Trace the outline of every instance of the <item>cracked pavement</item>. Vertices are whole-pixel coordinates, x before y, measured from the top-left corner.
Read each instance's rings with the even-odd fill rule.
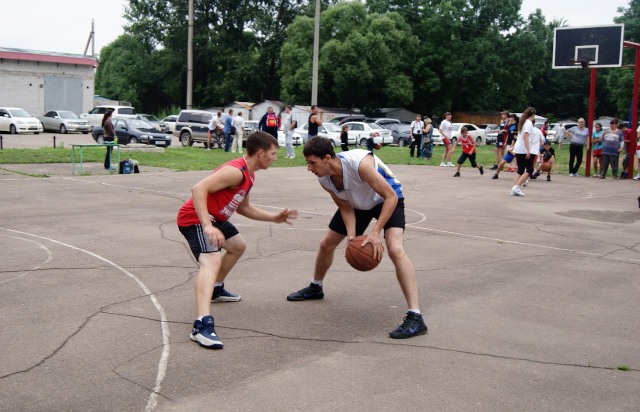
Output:
[[[177,210],[190,193],[190,187],[208,172],[176,172],[142,166],[140,175],[71,176],[70,165],[46,165],[48,178],[29,178],[30,165],[4,165],[0,173],[0,257],[0,410],[186,411],[193,410],[329,411],[334,410],[551,411],[637,411],[640,407],[640,305],[639,182],[553,176],[553,182],[533,181],[522,198],[509,196],[511,173],[503,173],[499,181],[468,174],[454,181],[448,168],[392,165],[403,186],[406,200],[405,248],[417,270],[422,311],[430,328],[427,335],[401,341],[389,340],[387,333],[403,320],[405,304],[388,256],[374,272],[354,272],[338,252],[325,282],[325,298],[319,301],[287,302],[285,296],[309,283],[318,244],[336,207],[305,168],[274,168],[258,173],[249,199],[261,208],[297,208],[302,213],[292,227],[232,217],[247,243],[247,250],[225,282],[228,289],[242,295],[241,302],[212,304],[217,332],[226,346],[221,352],[203,349],[188,338],[194,316],[193,278],[198,268],[175,224]]]

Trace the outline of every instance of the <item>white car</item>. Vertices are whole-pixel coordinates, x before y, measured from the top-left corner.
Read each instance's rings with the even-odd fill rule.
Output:
[[[255,120],[244,120],[244,130],[243,145],[246,145],[246,140],[249,134],[255,131],[259,130],[258,127],[259,121]],[[282,130],[278,130],[278,146],[282,147],[286,146],[286,135]],[[294,134],[292,139],[292,143],[294,146],[302,144],[302,139]]]
[[[136,112],[134,108],[130,106],[102,105],[101,106],[97,106],[87,113],[83,113],[80,117],[89,121],[92,126],[101,126],[102,119],[107,110],[112,110],[112,117],[127,118],[136,118],[137,116]]]
[[[161,122],[166,124],[172,134],[175,130],[176,123],[178,118],[178,115],[170,115],[161,120]]]
[[[559,127],[559,123],[551,123],[548,130],[546,140],[552,143],[561,143],[563,142],[558,142],[557,133]],[[563,124],[566,131],[573,127],[579,125],[574,122],[565,122]],[[563,140],[569,139],[569,136],[565,133]]]
[[[477,145],[482,145],[486,144],[485,131],[477,126],[473,124],[467,123],[452,123],[452,136],[451,140],[453,145],[458,140],[461,133],[460,130],[464,125],[468,130],[468,134],[474,138]],[[434,127],[433,138],[433,143],[436,145],[443,145],[442,137],[438,129]]]
[[[334,147],[342,145],[341,144],[340,136],[341,132],[341,127],[336,125],[332,123],[324,122],[318,129],[318,136],[330,139]],[[293,130],[294,135],[299,137],[304,144],[308,141],[308,123],[305,124]],[[348,144],[352,145],[356,144],[355,136],[350,136],[349,134]]]
[[[0,109],[0,132],[3,131],[13,134],[24,133],[31,133],[38,134],[43,131],[42,123],[37,118],[33,117],[30,113],[23,109],[14,107],[4,107]]]
[[[393,143],[393,137],[391,131],[375,123],[357,122],[348,122],[341,125],[349,127],[348,133],[350,141],[353,140],[362,147],[366,147],[366,142],[372,133],[374,138],[374,143],[378,144],[387,145]]]
[[[48,130],[65,134],[71,132],[81,132],[86,134],[93,129],[86,119],[80,119],[77,114],[71,111],[59,110],[54,110],[46,113],[38,118],[41,122],[43,127],[43,132]]]

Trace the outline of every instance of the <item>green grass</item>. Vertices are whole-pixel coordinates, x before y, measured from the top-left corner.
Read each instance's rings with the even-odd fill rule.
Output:
[[[238,154],[226,153],[218,149],[207,151],[200,145],[188,148],[176,147],[167,148],[164,153],[135,151],[131,152],[123,151],[121,155],[122,159],[131,158],[136,160],[142,165],[167,168],[178,171],[195,170],[209,170],[231,159],[238,157]],[[8,149],[0,150],[0,164],[30,164],[53,163],[71,163],[71,149],[61,148],[39,148],[37,149]],[[443,146],[435,146],[432,159],[410,158],[408,147],[396,147],[386,146],[375,152],[386,164],[427,165],[435,166],[439,165],[443,150]],[[291,160],[284,158],[286,152],[284,148],[279,148],[277,161],[273,163],[272,167],[281,167],[302,166],[306,165],[302,152],[302,146],[295,147],[296,158]],[[478,148],[477,161],[488,169],[493,165],[494,151],[494,146],[482,146]],[[105,147],[96,148],[83,148],[83,162],[104,162]],[[556,162],[555,171],[566,175],[568,168],[569,148],[564,148],[556,153]],[[455,163],[461,152],[458,146],[452,157],[452,163]],[[470,167],[468,160],[462,167]],[[585,165],[583,160],[582,170]],[[78,153],[75,160],[78,161]]]

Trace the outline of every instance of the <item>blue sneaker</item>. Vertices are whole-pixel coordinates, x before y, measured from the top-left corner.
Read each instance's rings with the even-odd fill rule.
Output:
[[[241,300],[241,296],[230,292],[225,289],[223,284],[215,287],[213,293],[212,298],[212,302],[236,302]]]
[[[422,335],[426,334],[428,329],[426,324],[424,322],[422,315],[414,312],[407,312],[406,316],[403,320],[403,323],[395,329],[389,333],[389,337],[396,339],[404,339],[409,338],[415,336]]]
[[[322,299],[324,296],[322,286],[312,283],[311,282],[309,286],[302,289],[287,296],[287,301],[296,301],[313,300]]]
[[[222,349],[223,345],[222,343],[215,333],[213,316],[204,316],[202,321],[198,320],[195,321],[189,338],[204,347],[214,349]]]

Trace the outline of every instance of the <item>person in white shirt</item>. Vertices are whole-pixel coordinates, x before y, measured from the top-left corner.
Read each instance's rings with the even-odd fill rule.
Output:
[[[533,162],[534,158],[531,151],[532,145],[532,141],[537,137],[533,130],[533,120],[535,119],[536,111],[534,107],[528,107],[523,113],[518,126],[518,136],[513,151],[516,157],[517,165],[518,169],[515,178],[515,184],[511,190],[511,196],[522,196],[526,195],[521,191],[521,186],[529,177],[533,172]],[[537,147],[539,152],[539,141]]]
[[[455,147],[451,142],[452,134],[452,125],[451,121],[452,115],[449,111],[444,114],[445,119],[440,123],[439,130],[441,134],[443,143],[445,147],[440,165],[440,167],[454,167],[450,160],[451,160],[452,154]]]
[[[244,126],[244,122],[242,114],[239,110],[237,114],[232,121],[232,125],[235,129],[235,133],[233,139],[231,147],[231,152],[235,153],[237,148],[238,153],[243,153],[242,149],[243,147]]]
[[[295,158],[295,153],[293,149],[293,130],[296,126],[292,126],[292,117],[291,115],[292,107],[287,105],[284,112],[281,115],[281,122],[283,130],[285,134],[285,138],[286,154],[285,158],[290,159]]]
[[[421,154],[420,151],[422,144],[423,131],[424,127],[424,122],[422,121],[422,117],[419,113],[411,124],[410,127],[412,138],[410,146],[410,157],[414,157],[416,145],[418,148],[418,152],[417,154],[419,158]]]

